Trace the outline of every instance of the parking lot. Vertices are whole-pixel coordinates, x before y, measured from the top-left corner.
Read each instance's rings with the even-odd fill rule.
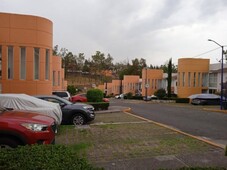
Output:
[[[87,157],[90,162],[95,165],[107,169],[152,169],[169,168],[192,167],[227,167],[226,155],[224,157],[224,150],[220,148],[216,147],[166,128],[157,125],[153,123],[133,116],[121,111],[120,112],[102,113],[97,113],[95,121],[88,125],[76,127],[74,126],[62,126],[59,133],[56,138],[56,144],[65,144],[69,146],[79,146],[82,148],[79,153],[83,156]]]

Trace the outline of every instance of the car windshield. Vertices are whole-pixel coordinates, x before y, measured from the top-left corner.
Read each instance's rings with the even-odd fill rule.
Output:
[[[73,103],[63,98],[58,97],[58,101],[59,100],[63,103],[68,104],[66,105],[72,104],[73,104]]]

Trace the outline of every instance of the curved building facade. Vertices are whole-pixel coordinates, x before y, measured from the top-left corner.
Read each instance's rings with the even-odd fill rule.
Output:
[[[183,97],[187,97],[193,94],[203,93],[207,93],[208,91],[208,84],[209,64],[210,60],[208,59],[185,58],[180,58],[182,59],[178,59],[178,66],[177,87],[178,97],[185,98]]]
[[[26,15],[11,14],[5,13],[0,13],[0,81],[0,93],[24,93],[32,95],[39,94],[51,94],[53,89],[53,58],[52,54],[53,40],[53,23],[49,20],[41,17]]]

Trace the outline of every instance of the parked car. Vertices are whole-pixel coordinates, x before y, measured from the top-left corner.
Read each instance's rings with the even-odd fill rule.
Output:
[[[67,100],[70,100],[71,98],[71,96],[69,92],[67,91],[56,91],[52,92],[52,94],[58,96]]]
[[[157,99],[158,98],[154,95],[150,95],[152,96],[144,96],[143,99],[145,101],[149,101],[153,99]]]
[[[34,96],[36,97],[43,100],[50,102],[58,103],[60,105],[62,112],[62,124],[67,124],[82,125],[95,119],[94,107],[91,105],[86,104],[82,103],[73,103],[65,99],[61,98],[57,96],[51,95],[37,95],[39,96]]]
[[[13,109],[20,110],[25,110],[30,111],[49,116],[55,119],[55,120],[58,125],[61,124],[62,118],[62,113],[61,109],[59,105],[54,103],[50,103],[36,98],[32,96],[24,94],[0,94],[0,107],[1,107],[13,110]]]
[[[87,98],[85,93],[80,93],[82,94],[79,94],[72,96],[70,101],[74,103],[77,102],[87,102]],[[103,102],[109,102],[109,99],[105,98],[103,98]]]
[[[55,142],[55,135],[56,127],[55,120],[51,117],[32,112],[27,111],[9,110],[6,109],[2,107],[0,107],[0,150],[4,148],[14,148],[20,145],[42,144],[54,144]]]
[[[120,95],[116,95],[115,98],[118,99],[124,99],[124,94],[118,94]]]
[[[220,105],[220,97],[219,95],[211,94],[195,94],[188,97],[189,98],[191,99],[191,104],[196,105]]]

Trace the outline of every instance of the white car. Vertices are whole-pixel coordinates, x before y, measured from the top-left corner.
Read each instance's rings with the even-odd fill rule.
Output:
[[[124,99],[124,94],[119,94],[121,95],[116,95],[115,98],[118,99]]]
[[[38,113],[54,118],[57,124],[60,125],[62,120],[62,112],[60,107],[59,104],[54,103],[45,101],[42,100],[25,94],[0,94],[0,107],[6,108],[8,109],[25,110],[34,112]]]

